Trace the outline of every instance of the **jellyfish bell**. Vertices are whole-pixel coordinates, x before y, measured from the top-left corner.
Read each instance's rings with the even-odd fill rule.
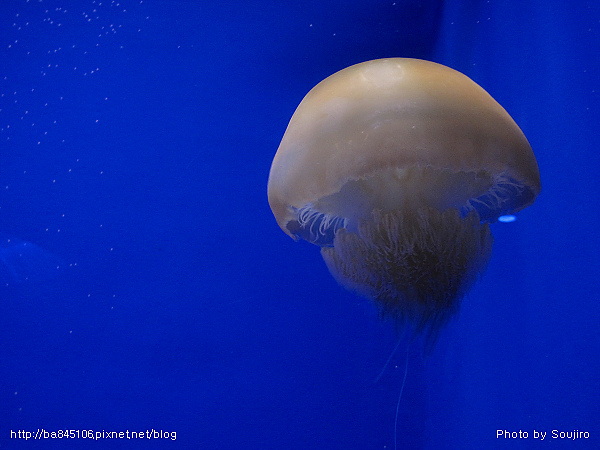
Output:
[[[320,246],[322,256],[331,274],[341,285],[376,302],[384,315],[392,316],[396,321],[432,338],[457,310],[460,300],[485,268],[490,257],[493,239],[488,224],[502,216],[512,214],[533,203],[541,188],[537,162],[527,139],[508,113],[483,89],[463,74],[439,64],[415,59],[393,58],[365,62],[344,69],[323,80],[306,95],[293,115],[272,163],[268,184],[269,204],[281,229],[295,240],[302,239]]]

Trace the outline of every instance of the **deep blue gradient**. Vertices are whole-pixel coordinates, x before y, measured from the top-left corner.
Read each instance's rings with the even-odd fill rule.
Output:
[[[407,351],[402,344],[378,383],[373,383],[398,340],[393,324],[380,321],[374,305],[341,289],[328,273],[316,246],[294,242],[279,229],[266,202],[266,185],[271,162],[290,117],[305,94],[323,78],[351,64],[382,57],[402,56],[433,60],[464,72],[496,98],[519,124],[532,145],[540,167],[543,191],[533,206],[518,214],[515,223],[494,223],[495,249],[488,271],[463,302],[459,316],[444,331],[433,354],[423,359],[417,348],[409,348],[408,374],[399,412],[399,449],[600,448],[600,240],[599,236],[600,106],[600,4],[596,1],[519,1],[313,0],[305,1],[5,0],[0,7],[0,263],[9,261],[5,236],[35,245],[58,270],[31,263],[27,277],[6,278],[0,288],[0,448],[393,449],[394,417]],[[10,438],[10,430],[144,431],[148,429],[176,432],[176,440],[27,441]],[[549,437],[550,431],[589,431],[590,439],[567,441]],[[497,439],[497,429],[529,432],[528,439]],[[534,440],[533,430],[547,432],[545,441]]]

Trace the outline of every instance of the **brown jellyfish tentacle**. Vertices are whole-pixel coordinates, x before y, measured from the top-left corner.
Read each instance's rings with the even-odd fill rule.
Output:
[[[431,207],[421,207],[416,210],[398,210],[386,213],[374,211],[372,221],[362,221],[358,233],[351,233],[342,228],[336,233],[333,247],[322,247],[321,253],[331,273],[341,285],[361,295],[375,300],[383,316],[390,316],[400,325],[410,325],[416,334],[424,333],[435,341],[435,334],[452,316],[458,309],[459,302],[479,275],[485,270],[491,254],[493,239],[488,224],[481,224],[477,212],[473,211],[463,218],[457,209],[451,208],[443,212]]]

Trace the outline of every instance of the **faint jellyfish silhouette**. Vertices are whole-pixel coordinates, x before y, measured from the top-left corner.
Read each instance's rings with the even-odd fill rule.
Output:
[[[56,275],[63,264],[62,260],[57,256],[33,243],[10,237],[0,234],[0,285],[7,285],[29,281],[37,282],[46,280]]]

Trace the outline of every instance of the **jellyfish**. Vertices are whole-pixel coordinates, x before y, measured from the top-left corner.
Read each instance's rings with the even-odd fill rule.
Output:
[[[316,85],[301,102],[292,117],[273,160],[268,181],[268,200],[278,225],[290,237],[317,245],[332,276],[344,287],[375,302],[384,317],[390,317],[405,328],[434,342],[438,332],[458,310],[461,299],[485,270],[491,255],[493,240],[489,225],[502,216],[512,215],[533,203],[541,188],[537,162],[526,137],[508,113],[482,88],[460,72],[439,64],[418,59],[392,58],[360,63],[337,72]]]
[[[59,269],[63,264],[61,258],[33,243],[10,237],[0,233],[0,285],[6,285],[20,283],[28,281],[38,282],[47,280],[56,275]]]

